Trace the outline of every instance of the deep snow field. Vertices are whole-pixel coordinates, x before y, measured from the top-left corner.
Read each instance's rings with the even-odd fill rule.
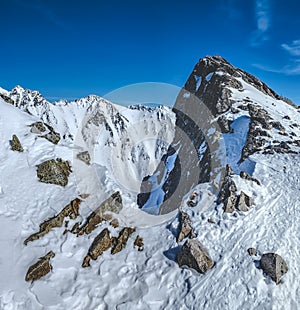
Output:
[[[40,223],[56,214],[73,199],[90,189],[86,184],[80,185],[80,177],[72,172],[66,187],[39,182],[36,173],[36,165],[47,159],[59,157],[74,163],[74,146],[71,140],[63,140],[55,146],[45,139],[40,139],[30,132],[28,125],[40,119],[41,115],[32,116],[5,102],[0,97],[0,275],[0,309],[6,310],[29,309],[79,309],[274,309],[298,309],[300,305],[299,257],[300,253],[300,211],[299,207],[300,177],[299,154],[254,155],[240,167],[238,162],[249,124],[246,113],[226,115],[235,120],[236,130],[231,134],[224,135],[229,162],[237,175],[233,176],[239,191],[243,191],[254,199],[255,205],[247,212],[224,213],[221,205],[217,206],[211,183],[199,184],[188,193],[182,203],[184,209],[190,216],[197,237],[209,252],[216,266],[205,274],[199,274],[191,269],[179,268],[175,258],[180,246],[176,242],[178,223],[177,212],[163,216],[156,217],[139,210],[135,202],[138,181],[145,175],[152,173],[173,137],[174,116],[170,110],[161,111],[165,118],[164,129],[159,120],[154,120],[146,113],[154,133],[148,140],[153,143],[144,144],[142,154],[149,155],[144,163],[127,174],[129,162],[115,160],[118,164],[117,168],[110,166],[102,145],[95,152],[95,163],[101,188],[100,193],[86,199],[79,207],[81,221],[105,198],[116,190],[121,190],[124,208],[117,216],[121,226],[133,225],[137,228],[124,250],[114,255],[107,251],[87,268],[80,267],[93,239],[108,224],[104,222],[89,235],[77,236],[70,233],[63,235],[64,227],[52,229],[47,235],[25,246],[23,242],[29,235],[37,231]],[[280,101],[273,105],[274,99],[260,93],[251,86],[243,82],[244,92],[233,91],[235,100],[239,101],[248,96],[266,109],[274,119],[282,119],[282,115],[289,115],[292,121],[300,123],[300,118],[293,108]],[[257,268],[258,257],[250,257],[246,251],[251,247],[257,248],[259,253],[272,252],[280,254],[285,260],[289,268],[280,285],[276,285]],[[46,276],[32,283],[24,281],[29,266],[51,250],[56,254],[52,261],[53,270]],[[9,141],[14,133],[18,136],[24,148],[24,153],[13,152],[10,148]],[[237,174],[244,169],[260,181],[261,185],[242,179]],[[196,207],[192,208],[186,205],[191,192],[198,192],[200,198]],[[132,245],[136,235],[140,235],[144,240],[144,251],[140,252]],[[73,118],[80,124],[85,111],[74,108]],[[67,116],[69,131],[75,133],[79,124],[70,126],[72,116]],[[129,117],[137,112],[137,119],[141,118],[140,111],[129,110],[121,114]],[[132,185],[121,187],[129,176],[134,176]],[[164,143],[158,145],[153,138],[159,134]],[[65,111],[62,107],[55,115],[61,115],[63,120]],[[113,236],[117,236],[119,229],[110,227]],[[61,122],[57,121],[57,131],[61,133]],[[70,219],[69,228],[76,221]],[[125,137],[133,138],[134,132]],[[141,141],[141,137],[135,137],[136,141]],[[278,138],[275,131],[272,138]]]

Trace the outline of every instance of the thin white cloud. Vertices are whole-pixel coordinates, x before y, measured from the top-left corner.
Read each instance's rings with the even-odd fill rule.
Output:
[[[282,44],[281,47],[293,56],[300,56],[300,40],[295,40],[290,44]]]
[[[258,46],[269,39],[269,37],[267,33],[270,27],[271,23],[270,4],[270,0],[256,0],[255,5],[256,29],[253,33],[251,38],[251,42],[250,42],[252,46]]]
[[[269,72],[277,73],[291,76],[292,75],[300,75],[300,66],[299,61],[297,61],[293,64],[287,65],[280,69],[273,68],[269,67],[259,64],[251,64],[255,67],[261,70]]]
[[[47,21],[60,28],[65,29],[66,25],[64,21],[60,18],[58,16],[51,7],[44,2],[40,0],[30,0],[26,1],[18,0],[13,0],[19,5],[28,8],[37,12],[41,17],[41,18],[45,18]]]

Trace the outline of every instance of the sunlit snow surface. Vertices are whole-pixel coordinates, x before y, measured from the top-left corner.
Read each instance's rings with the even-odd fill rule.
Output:
[[[251,159],[247,159],[242,162],[240,162],[242,154],[242,150],[246,142],[249,128],[250,120],[249,116],[240,116],[231,124],[231,128],[232,132],[224,135],[223,136],[226,148],[227,161],[231,166],[235,174],[239,174],[240,171],[244,171],[252,175],[255,167],[255,163]]]
[[[64,227],[53,230],[39,240],[23,245],[23,240],[38,229],[39,223],[57,213],[79,194],[73,172],[69,179],[69,183],[64,189],[58,186],[40,183],[37,179],[35,165],[47,159],[58,157],[72,161],[73,147],[71,142],[54,145],[43,139],[35,139],[35,135],[29,133],[28,125],[38,119],[18,110],[0,99],[0,225],[1,229],[0,248],[0,310],[43,309],[55,310],[66,309],[241,309],[298,309],[300,305],[299,257],[300,249],[300,217],[299,200],[300,178],[299,155],[282,155],[266,156],[257,154],[251,158],[255,164],[253,175],[262,185],[234,177],[239,189],[252,196],[256,204],[249,212],[240,214],[236,217],[223,213],[222,207],[216,207],[210,184],[199,185],[190,191],[201,191],[201,199],[195,208],[184,208],[191,217],[198,239],[205,245],[216,265],[203,276],[189,269],[180,269],[174,259],[179,248],[176,243],[177,217],[164,224],[155,223],[149,215],[139,210],[133,211],[135,207],[129,193],[123,192],[125,211],[119,217],[121,224],[136,223],[135,217],[144,213],[139,219],[148,228],[139,228],[124,250],[112,256],[109,251],[91,263],[91,268],[82,269],[81,264],[93,239],[107,224],[103,224],[90,234],[78,237],[72,234],[63,235]],[[281,284],[277,285],[264,276],[256,266],[256,262],[247,253],[248,247],[256,247],[260,253],[275,252],[283,256],[290,268]],[[249,96],[267,109],[275,119],[282,121],[282,116],[289,115],[293,122],[300,123],[299,114],[291,107],[258,92],[249,85],[244,84],[244,93],[236,91],[235,98]],[[28,267],[51,249],[56,255],[52,261],[53,269],[50,274],[31,284],[24,281]],[[17,134],[24,147],[24,153],[11,152],[9,144],[12,134]],[[144,238],[145,248],[142,253],[133,248],[134,237],[138,234]],[[238,157],[231,149],[241,150],[241,143],[233,143],[227,154],[234,165]],[[82,221],[91,210],[91,204],[83,201],[80,210]],[[244,141],[245,129],[235,129],[237,141]],[[116,190],[116,183],[112,179],[107,181],[107,192]],[[241,114],[234,117],[244,125],[248,122]],[[118,231],[109,226],[113,236],[117,236]],[[81,113],[74,108],[74,118]],[[184,206],[188,198],[188,193],[183,202]],[[75,222],[70,219],[69,228]],[[209,224],[208,219],[215,222]]]

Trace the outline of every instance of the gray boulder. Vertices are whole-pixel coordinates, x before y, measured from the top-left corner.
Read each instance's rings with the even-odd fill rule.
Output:
[[[288,267],[286,263],[281,256],[275,253],[267,253],[262,255],[260,262],[260,267],[266,275],[267,275],[277,284],[279,284],[282,276],[287,273],[288,269]]]
[[[212,268],[214,264],[208,252],[202,244],[196,239],[188,239],[179,251],[177,255],[177,261],[179,266],[186,266],[195,270],[200,273],[204,273],[208,270]]]

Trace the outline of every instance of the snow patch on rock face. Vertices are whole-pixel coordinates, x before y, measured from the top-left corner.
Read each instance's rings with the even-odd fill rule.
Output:
[[[232,168],[235,174],[239,174],[242,170],[252,175],[253,171],[254,171],[255,163],[249,159],[242,162],[240,162],[242,155],[242,151],[247,139],[247,135],[249,130],[250,118],[246,116],[241,116],[234,121],[231,125],[231,132],[223,135],[225,143],[227,156],[227,162]]]

